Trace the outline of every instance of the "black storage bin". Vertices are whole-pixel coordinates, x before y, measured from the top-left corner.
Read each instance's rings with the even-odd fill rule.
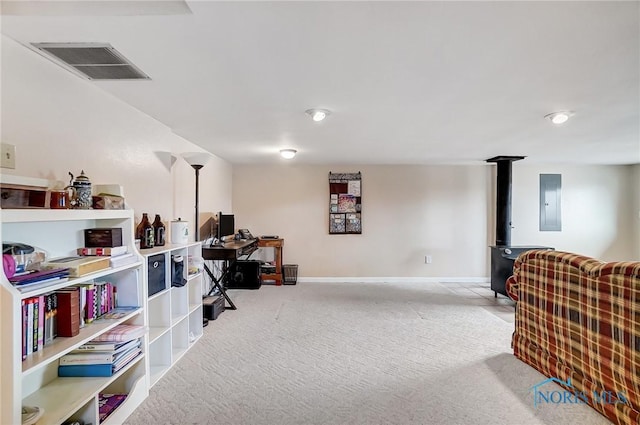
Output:
[[[203,316],[207,319],[214,320],[218,317],[221,312],[224,312],[225,308],[225,299],[221,294],[220,296],[210,297],[205,297],[203,300]]]
[[[252,260],[243,261],[239,260],[234,263],[233,264],[228,273],[225,280],[225,287],[229,289],[258,289],[261,287],[260,270],[260,261]]]
[[[165,255],[163,254],[159,254],[148,257],[148,296],[158,293],[166,288]]]

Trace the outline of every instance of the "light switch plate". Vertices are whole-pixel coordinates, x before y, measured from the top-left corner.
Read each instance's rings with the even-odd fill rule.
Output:
[[[3,168],[15,169],[16,165],[15,161],[16,151],[15,145],[5,144],[0,144],[1,148],[0,167]]]

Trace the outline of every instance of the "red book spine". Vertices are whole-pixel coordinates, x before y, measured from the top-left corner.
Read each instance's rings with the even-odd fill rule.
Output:
[[[71,337],[79,334],[80,324],[80,309],[79,290],[77,288],[73,290],[69,290],[57,291],[58,305],[57,325],[58,336]]]

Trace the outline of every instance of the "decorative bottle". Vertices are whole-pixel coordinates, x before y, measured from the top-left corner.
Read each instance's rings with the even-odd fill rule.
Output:
[[[165,246],[165,226],[161,220],[160,215],[156,213],[154,221],[152,225],[154,229],[154,246]]]
[[[154,248],[154,228],[149,219],[147,213],[143,213],[142,222],[138,225],[137,229],[140,229],[140,248],[143,249]],[[138,231],[135,232],[138,233]]]

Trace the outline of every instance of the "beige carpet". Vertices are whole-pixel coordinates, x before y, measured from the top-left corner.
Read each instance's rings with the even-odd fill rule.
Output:
[[[509,340],[513,329],[513,308],[506,298],[494,299],[486,284],[433,284],[302,283],[295,286],[264,286],[258,291],[229,291],[239,310],[225,312],[206,327],[204,336],[151,391],[148,398],[129,419],[127,424],[245,424],[249,425],[328,424],[609,424],[606,419],[585,405],[541,404],[534,408],[531,388],[545,377],[512,356]]]

